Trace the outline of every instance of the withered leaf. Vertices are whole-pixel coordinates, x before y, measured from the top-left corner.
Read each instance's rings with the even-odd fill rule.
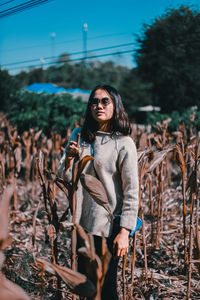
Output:
[[[189,187],[190,189],[191,194],[192,194],[197,192],[197,172],[194,170],[193,170],[189,178],[187,184],[186,189],[187,191]]]
[[[21,168],[22,158],[22,151],[21,147],[17,147],[14,152],[15,156],[16,164],[16,169],[17,173],[19,173]]]
[[[55,182],[55,181],[57,177],[57,176],[54,172],[50,170],[44,169],[43,171],[45,176],[47,180]]]
[[[47,225],[47,233],[50,239],[55,240],[56,236],[56,232],[55,228],[52,224],[48,224],[50,225]]]
[[[34,141],[37,141],[39,138],[42,132],[42,129],[36,133],[34,137]]]
[[[175,149],[176,152],[175,152],[177,164],[178,164],[182,171],[183,172],[185,172],[185,165],[184,154],[181,149],[179,145],[177,145]]]
[[[106,192],[104,187],[100,180],[89,174],[82,174],[80,177],[81,183],[82,185],[91,196],[94,200],[95,202],[104,207],[111,217],[112,217],[112,213],[111,212],[108,204],[108,200]]]
[[[62,267],[56,264],[51,263],[46,261],[42,259],[36,259],[36,263],[40,264],[42,268],[49,272],[53,274],[58,274],[65,283],[72,293],[74,293],[83,297],[91,297],[96,293],[96,289],[93,283],[84,275],[78,272],[72,270],[66,267]]]
[[[5,259],[5,257],[2,251],[0,251],[0,269],[1,269]]]
[[[102,270],[101,287],[102,287],[104,282],[105,276],[107,272],[109,264],[111,258],[111,254],[108,249],[106,241],[106,240],[103,236],[102,241],[102,255],[101,259],[102,263]]]
[[[51,151],[53,147],[53,143],[51,139],[48,139],[47,142],[47,148],[49,152]]]
[[[40,202],[39,202],[35,211],[33,218],[33,230],[32,243],[33,247],[35,245],[36,237],[36,219],[38,212],[40,204]]]
[[[154,155],[154,157],[153,162],[152,160],[147,170],[147,172],[152,172],[165,158],[168,152],[172,151],[174,149],[174,145],[173,147],[170,147],[164,150],[159,152],[155,152]]]
[[[89,249],[89,241],[87,233],[85,231],[81,225],[77,224],[75,224],[76,229],[79,236],[81,240],[81,244],[85,245],[87,249],[88,247]]]
[[[94,157],[90,156],[91,155],[87,155],[83,157],[78,164],[78,170],[76,178],[76,185],[77,183],[80,178],[81,174],[83,171],[85,167],[89,161],[94,160]]]
[[[39,174],[43,185],[45,183],[44,174],[43,175],[44,170],[43,172],[44,166],[44,156],[42,151],[40,149],[38,158],[37,162]]]
[[[30,299],[26,293],[25,293],[23,289],[14,283],[7,279],[6,279],[4,275],[0,273],[0,300],[28,300]]]
[[[0,249],[5,245],[8,238],[8,229],[9,211],[9,205],[10,201],[15,189],[15,185],[13,184],[12,184],[5,189],[1,198],[0,205]]]

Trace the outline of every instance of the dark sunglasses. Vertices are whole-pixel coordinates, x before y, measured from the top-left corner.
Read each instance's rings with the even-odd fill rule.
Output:
[[[100,102],[101,104],[101,105],[105,107],[106,106],[112,102],[112,100],[107,97],[105,97],[101,99],[96,98],[92,98],[90,101],[90,104],[93,106],[97,106]]]

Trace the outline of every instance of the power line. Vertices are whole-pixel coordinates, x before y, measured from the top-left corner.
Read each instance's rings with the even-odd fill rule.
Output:
[[[1,51],[1,53],[6,52],[8,52],[20,50],[29,49],[43,47],[51,46],[51,43],[46,43],[48,44],[41,44],[29,46],[17,48],[13,48],[7,49],[3,51]],[[129,32],[122,32],[120,33],[116,33],[100,35],[91,37],[86,38],[89,40],[98,39],[108,37],[118,36],[133,33]],[[79,39],[75,39],[73,40],[69,40],[65,41],[55,42],[54,45],[67,44],[75,42],[80,42],[83,40]]]
[[[41,4],[43,4],[50,1],[54,1],[52,0],[32,0],[28,1],[24,3],[11,8],[5,10],[0,12],[0,18],[2,18],[8,16],[12,14],[18,13],[27,9],[32,8]]]
[[[87,59],[92,59],[96,58],[109,56],[114,55],[120,55],[127,54],[132,52],[133,54],[133,50],[126,50],[128,51],[123,51],[115,52],[104,54],[99,55],[87,56],[86,60]],[[37,64],[35,65],[31,65],[27,66],[19,67],[10,68],[9,70],[15,70],[24,68],[28,68],[41,66],[41,64]],[[84,60],[83,57],[74,59],[63,60],[62,63],[67,62],[82,61]],[[49,62],[45,63],[42,63],[42,66],[47,65],[57,64],[59,62]]]
[[[19,4],[13,7],[6,9],[2,11],[0,11],[0,13],[4,13],[7,12],[14,10],[13,11],[18,8],[23,8],[28,4],[30,4],[34,2],[41,1],[39,0],[30,0],[21,4]]]
[[[0,6],[2,6],[15,1],[16,0],[12,0],[8,1],[4,3],[0,4]]]
[[[93,52],[106,50],[111,49],[122,47],[125,47],[134,45],[134,43],[127,43],[125,44],[120,44],[107,47],[93,49],[86,51],[89,52]],[[14,62],[12,63],[2,64],[3,67],[26,63],[39,61],[40,59],[37,58],[37,59],[26,60],[22,61]],[[69,53],[69,56],[77,55],[85,53],[83,52],[85,51],[81,51],[77,52]],[[52,56],[50,57],[45,57],[42,59],[47,60],[52,59],[59,58],[59,56]]]

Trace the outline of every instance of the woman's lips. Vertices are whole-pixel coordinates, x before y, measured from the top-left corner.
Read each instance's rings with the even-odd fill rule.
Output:
[[[104,114],[104,112],[102,111],[97,111],[96,113],[98,116]]]

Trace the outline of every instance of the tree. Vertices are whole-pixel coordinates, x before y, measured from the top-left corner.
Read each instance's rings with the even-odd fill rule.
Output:
[[[16,79],[18,83],[19,89],[21,89],[28,85],[29,80],[28,75],[29,74],[25,71],[22,71],[16,75],[15,76]]]
[[[17,126],[20,133],[31,128],[38,130],[42,129],[45,134],[50,135],[51,130],[52,131],[65,135],[66,131],[69,127],[73,128],[75,123],[79,122],[79,121],[83,116],[85,112],[86,104],[79,98],[74,99],[71,95],[67,93],[59,94],[50,94],[40,93],[40,94],[29,92],[18,92],[13,98],[13,106],[8,116],[12,123]]]
[[[144,81],[152,84],[151,91],[153,104],[160,106],[163,112],[169,112],[173,110],[184,110],[194,105],[200,106],[200,95],[199,91],[200,81],[200,57],[199,53],[200,49],[200,13],[193,9],[182,5],[179,9],[171,9],[167,11],[165,15],[156,20],[150,25],[144,27],[143,36],[138,39],[140,47],[137,51],[136,58],[139,74]]]
[[[30,84],[40,82],[45,82],[45,72],[42,67],[38,67],[40,68],[37,68],[30,70],[28,78],[28,84]]]
[[[69,62],[70,58],[68,54],[62,54],[59,58],[56,65],[50,67],[45,70],[45,80],[48,82],[52,82],[63,87],[68,88],[78,88],[86,90],[91,89],[98,84],[102,83],[106,83],[112,85],[118,89],[124,77],[128,74],[130,70],[126,67],[120,66],[115,65],[114,63],[109,61],[107,62],[92,61],[88,62]]]
[[[17,80],[9,74],[7,70],[1,70],[1,67],[0,69],[0,92],[1,106],[0,110],[5,112],[10,109],[10,105],[12,105],[11,98],[16,92],[18,88]]]
[[[151,88],[151,84],[145,83],[143,83],[139,77],[138,73],[136,68],[130,71],[123,79],[122,83],[121,83],[119,91],[122,97],[124,105],[127,111],[130,118],[135,118],[135,115],[137,111],[137,108],[141,106],[150,105],[152,102],[150,88]]]

